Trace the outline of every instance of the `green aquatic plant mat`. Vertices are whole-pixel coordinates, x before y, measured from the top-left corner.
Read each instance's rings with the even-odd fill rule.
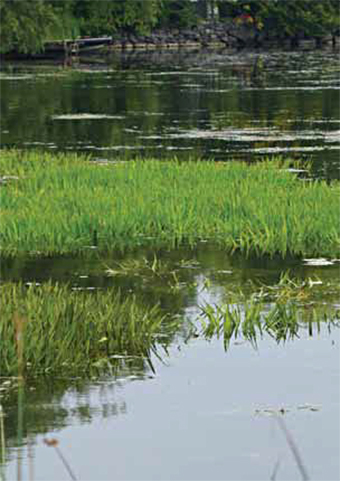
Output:
[[[5,283],[0,288],[1,317],[0,328],[0,343],[1,347],[0,366],[0,375],[4,376],[53,372],[54,374],[69,373],[94,374],[97,368],[109,368],[111,363],[118,356],[137,357],[147,364],[152,352],[156,353],[156,345],[166,347],[167,339],[171,332],[172,321],[165,322],[165,317],[158,307],[151,308],[145,306],[132,295],[125,299],[116,289],[87,291],[72,290],[68,285],[60,285],[49,282],[41,285],[34,284],[27,286],[23,284]]]
[[[1,215],[0,231],[1,251],[9,256],[19,253],[78,253],[96,247],[99,251],[143,245],[172,247],[184,244],[194,245],[201,240],[213,240],[231,251],[238,250],[247,253],[267,254],[323,255],[338,256],[340,243],[340,190],[338,181],[328,186],[324,181],[306,182],[279,166],[277,162],[265,162],[249,166],[241,162],[216,163],[211,161],[189,162],[142,160],[101,164],[82,156],[31,152],[2,151],[0,158],[0,173],[2,180],[0,189]]]

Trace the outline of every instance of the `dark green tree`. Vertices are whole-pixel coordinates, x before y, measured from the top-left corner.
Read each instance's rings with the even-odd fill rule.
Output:
[[[76,0],[74,8],[74,16],[79,19],[81,34],[98,36],[101,35],[110,35],[118,30],[125,30],[132,31],[136,33],[148,33],[157,23],[161,6],[161,0],[103,0],[99,1],[91,0]]]
[[[41,0],[27,0],[23,1],[7,0],[0,0],[0,52],[6,52],[15,49],[20,52],[26,53],[31,52],[37,52],[43,49],[44,41],[51,36],[53,32],[58,26],[59,20],[53,7],[49,2]]]
[[[197,24],[197,7],[193,1],[187,0],[163,0],[160,21],[160,25],[164,26],[181,28],[185,28],[193,26]]]
[[[235,22],[252,24],[260,31],[262,31],[269,36],[284,36],[293,38],[306,37],[321,37],[327,34],[333,33],[339,26],[340,15],[339,14],[339,2],[332,0],[296,0],[292,1],[280,0],[218,0],[218,4],[220,15],[223,19],[234,19]]]

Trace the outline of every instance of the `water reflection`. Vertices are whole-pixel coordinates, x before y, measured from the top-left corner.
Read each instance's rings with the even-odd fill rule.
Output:
[[[330,178],[339,176],[338,160],[339,148],[339,70],[337,53],[330,51],[296,52],[274,52],[267,53],[227,52],[202,54],[150,53],[115,54],[104,63],[77,65],[67,69],[13,65],[3,67],[1,78],[2,141],[4,146],[66,150],[86,152],[111,160],[139,155],[165,158],[174,155],[182,159],[195,156],[220,160],[240,159],[252,160],[279,153],[285,156],[313,160],[313,174]]]
[[[261,352],[266,351],[273,342],[307,339],[328,339],[328,347],[338,346],[338,320],[332,321],[323,315],[327,305],[339,310],[339,262],[322,259],[285,259],[265,257],[246,258],[242,256],[228,257],[223,250],[217,250],[213,245],[205,244],[195,249],[151,252],[146,249],[131,252],[128,256],[118,252],[112,257],[99,260],[95,255],[81,258],[25,258],[3,259],[1,263],[2,280],[21,280],[30,282],[51,280],[70,283],[71,287],[88,289],[118,287],[127,294],[132,292],[152,306],[159,302],[165,312],[181,319],[177,324],[177,333],[172,333],[169,351],[175,356],[194,344],[200,339],[224,338],[224,347],[232,347],[231,351],[242,347],[248,349],[252,345]],[[31,433],[38,434],[62,429],[71,424],[75,425],[93,421],[95,417],[108,417],[126,414],[128,409],[125,401],[120,395],[129,383],[157,379],[163,363],[172,365],[173,359],[166,351],[159,351],[150,364],[140,357],[120,355],[111,356],[111,372],[105,371],[94,379],[46,377],[28,380],[24,385],[25,439]],[[223,332],[223,315],[216,324],[209,326],[207,312],[210,308],[213,315],[230,307],[233,311],[239,302],[242,323],[251,310],[250,297],[260,303],[262,329],[255,325],[254,332],[249,334],[241,325],[239,334],[233,332],[226,338]],[[14,378],[1,383],[0,400],[6,412],[6,434],[10,446],[16,446],[17,414],[16,402],[18,381]],[[266,324],[275,301],[281,303],[281,316],[278,322],[282,321],[283,313],[294,314],[288,305],[292,300],[302,314],[291,318],[290,324]],[[250,316],[253,325],[259,312],[257,306]],[[282,282],[282,272],[291,266],[286,282]],[[318,317],[314,317],[313,311],[319,312]],[[285,327],[288,335],[282,337]],[[202,330],[202,318],[206,325]]]
[[[337,284],[340,272],[340,263],[338,259],[310,260],[297,257],[287,256],[283,259],[279,256],[247,256],[237,254],[229,255],[222,249],[212,243],[200,242],[196,248],[181,247],[174,250],[163,248],[159,249],[139,248],[124,252],[118,251],[99,257],[95,251],[78,256],[48,256],[44,257],[20,256],[12,258],[1,258],[0,267],[0,276],[3,281],[43,282],[47,280],[70,283],[71,287],[92,287],[105,288],[111,286],[118,287],[128,292],[145,293],[144,298],[152,303],[164,297],[185,293],[191,298],[196,289],[199,278],[209,279],[211,285],[222,286],[227,289],[246,289],[250,282],[262,282],[269,285],[278,284],[282,272],[289,270],[292,276],[304,279],[318,277],[322,278],[325,285],[329,282]],[[155,260],[157,265],[155,271],[151,270]]]
[[[226,356],[214,340],[209,344],[193,337],[188,346],[178,341],[169,351],[170,359],[165,365],[156,360],[156,376],[146,372],[132,371],[116,378],[92,381],[77,379],[38,379],[26,383],[21,399],[15,384],[3,395],[1,401],[6,415],[5,424],[7,455],[7,473],[10,480],[15,478],[16,465],[21,455],[23,474],[28,472],[30,461],[36,467],[36,479],[65,479],[64,467],[42,442],[45,437],[58,439],[61,449],[80,479],[96,479],[99,471],[101,479],[181,479],[185,470],[185,479],[205,479],[209,471],[213,479],[263,479],[271,469],[279,454],[281,461],[281,473],[287,479],[295,479],[295,467],[288,456],[281,455],[288,448],[273,433],[273,425],[257,415],[283,412],[287,422],[302,449],[305,461],[314,479],[322,479],[321,473],[327,472],[328,479],[335,479],[339,468],[336,454],[338,446],[338,392],[336,360],[339,354],[339,330],[329,332],[323,329],[312,337],[302,332],[299,340],[273,352],[271,343],[264,339],[258,346],[258,351],[251,350],[245,344],[236,343]],[[325,443],[314,449],[322,431]],[[22,403],[22,418],[19,424],[18,403]],[[21,441],[18,445],[18,430],[22,422]],[[29,449],[34,452],[29,461]],[[128,463],[130,456],[135,461]]]

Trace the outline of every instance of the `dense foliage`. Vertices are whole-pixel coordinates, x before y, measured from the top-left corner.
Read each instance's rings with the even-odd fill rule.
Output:
[[[296,0],[292,1],[276,0],[218,0],[219,13],[222,18],[233,18],[236,23],[250,25],[254,25],[259,31],[263,31],[267,34],[292,37],[301,36],[308,36],[317,37],[334,32],[339,26],[339,5],[338,0],[324,0],[320,1],[310,0]]]
[[[43,41],[48,38],[53,30],[57,27],[58,19],[55,11],[49,3],[38,0],[33,2],[29,1],[18,1],[0,0],[0,33],[1,51],[5,52],[15,48],[22,52],[34,52],[43,48]]]
[[[15,49],[21,52],[37,52],[43,48],[44,42],[54,39],[72,38],[81,35],[111,35],[117,32],[125,31],[142,34],[148,33],[157,27],[165,28],[170,27],[185,28],[194,26],[208,19],[227,21],[233,25],[250,27],[267,34],[282,35],[293,37],[306,35],[316,37],[331,33],[339,28],[339,6],[337,0],[296,0],[292,1],[274,0],[131,0],[0,0],[0,51],[5,52]]]

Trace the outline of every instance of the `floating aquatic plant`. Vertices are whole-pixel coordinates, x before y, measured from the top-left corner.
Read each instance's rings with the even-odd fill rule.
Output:
[[[143,245],[162,246],[194,245],[202,239],[215,241],[230,251],[239,250],[246,253],[269,254],[279,253],[283,256],[289,253],[306,256],[338,256],[340,243],[339,202],[339,182],[328,185],[322,181],[303,183],[296,176],[272,162],[266,162],[250,166],[240,163],[188,162],[144,160],[100,165],[86,157],[73,155],[10,151],[2,151],[0,155],[0,173],[15,176],[19,179],[0,187],[2,217],[0,227],[1,251],[7,254],[28,253],[67,253],[84,252],[90,247],[105,250]]]

